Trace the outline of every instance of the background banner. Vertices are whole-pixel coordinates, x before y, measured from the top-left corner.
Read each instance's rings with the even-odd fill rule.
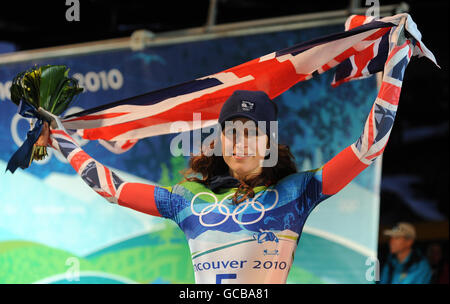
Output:
[[[39,162],[34,161],[28,169],[5,173],[7,161],[22,143],[30,126],[29,121],[17,114],[17,108],[9,99],[9,88],[13,77],[18,73],[35,65],[64,64],[71,69],[69,75],[77,78],[85,91],[75,101],[65,115],[215,73],[263,55],[301,42],[343,30],[343,25],[208,40],[147,48],[142,51],[118,51],[31,61],[0,66],[0,251],[0,283],[194,283],[194,278],[188,245],[181,230],[172,222],[109,203],[89,188],[62,156],[50,148],[48,158]],[[374,263],[369,257],[376,257],[378,237],[379,208],[380,160],[378,160],[342,191],[319,205],[309,216],[302,234],[287,283],[372,283]],[[296,85],[274,100],[279,104],[279,141],[290,146],[300,171],[318,168],[358,138],[377,93],[376,77],[346,83],[334,89],[330,85],[333,79],[333,70],[313,79]],[[188,158],[170,154],[170,141],[176,134],[141,139],[131,150],[119,155],[110,152],[96,141],[79,140],[83,149],[95,159],[116,171],[125,180],[169,186],[181,181],[180,171],[186,167]]]

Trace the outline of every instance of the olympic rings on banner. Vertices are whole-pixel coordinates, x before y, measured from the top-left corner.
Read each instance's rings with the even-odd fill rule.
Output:
[[[191,203],[191,210],[193,214],[199,217],[200,224],[206,227],[212,227],[220,225],[226,222],[231,215],[233,221],[238,224],[247,225],[253,224],[261,220],[264,216],[266,211],[273,209],[277,204],[279,199],[279,195],[277,189],[266,189],[266,191],[271,191],[275,192],[275,201],[270,207],[266,209],[263,204],[256,200],[261,196],[263,192],[258,193],[257,195],[250,200],[248,198],[243,202],[238,205],[233,212],[230,212],[230,208],[224,204],[225,201],[235,194],[231,193],[226,196],[219,202],[217,197],[213,194],[208,192],[199,192],[192,198]],[[210,196],[214,199],[214,203],[206,206],[198,213],[194,208],[194,203],[197,198],[202,195],[206,195]],[[251,221],[245,222],[238,219],[237,216],[245,211],[250,205],[255,211],[261,212],[257,219]],[[212,212],[217,208],[219,213],[225,216],[222,220],[216,223],[204,223],[203,217]]]

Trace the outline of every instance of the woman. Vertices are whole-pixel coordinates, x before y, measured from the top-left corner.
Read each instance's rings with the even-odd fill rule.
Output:
[[[176,222],[185,234],[192,254],[192,260],[196,283],[285,283],[303,227],[308,216],[318,204],[339,191],[383,153],[395,116],[404,72],[411,55],[410,42],[406,41],[401,46],[393,46],[385,66],[382,86],[368,117],[363,133],[358,140],[318,169],[301,173],[296,172],[293,157],[286,146],[278,145],[278,150],[273,150],[273,134],[266,123],[266,129],[248,128],[239,128],[235,131],[223,130],[219,140],[214,144],[221,144],[223,156],[196,156],[191,158],[185,181],[170,187],[164,187],[123,181],[119,176],[86,154],[64,129],[57,117],[58,128],[49,130],[47,124],[41,136],[48,137],[52,147],[61,152],[85,182],[94,190],[110,202],[152,215],[165,217]],[[225,102],[218,121],[223,125],[228,121],[241,122],[276,121],[276,106],[263,92],[237,91]],[[278,152],[278,160],[275,166],[263,166],[267,148]],[[255,145],[254,137],[262,138],[263,145]],[[227,147],[231,147],[231,153],[227,153]]]

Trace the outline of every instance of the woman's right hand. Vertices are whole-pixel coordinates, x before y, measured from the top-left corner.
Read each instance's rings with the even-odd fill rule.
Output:
[[[45,146],[43,147],[52,146],[50,145],[51,141],[50,136],[49,124],[45,121],[44,121],[42,129],[40,135],[35,144],[35,145],[40,146]]]
[[[38,109],[38,113],[42,116],[48,121],[50,121],[50,128],[53,129],[60,129],[65,131],[65,129],[63,126],[61,121],[58,116],[55,115],[39,107]]]

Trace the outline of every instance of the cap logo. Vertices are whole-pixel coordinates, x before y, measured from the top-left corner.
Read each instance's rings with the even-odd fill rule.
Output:
[[[242,100],[241,103],[241,109],[244,111],[253,111],[254,109],[254,103],[250,101],[248,101]]]

